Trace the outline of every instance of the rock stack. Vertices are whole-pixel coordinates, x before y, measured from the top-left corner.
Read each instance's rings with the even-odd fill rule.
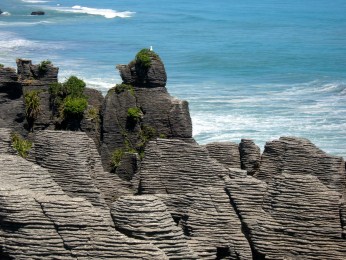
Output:
[[[93,116],[83,113],[77,129],[58,128],[52,119],[54,113],[50,106],[49,85],[57,82],[58,69],[49,63],[44,63],[44,71],[27,60],[17,60],[18,71],[0,66],[0,259],[233,259],[293,259],[346,259],[346,175],[344,158],[327,155],[305,138],[285,137],[267,143],[263,154],[251,139],[242,139],[239,144],[229,142],[198,145],[192,137],[192,129],[187,102],[178,100],[170,96],[165,86],[167,77],[161,59],[150,50],[142,50],[130,64],[118,66],[123,82],[110,90],[105,98],[96,90],[84,89],[84,95],[88,96],[88,107],[94,109]],[[27,128],[26,107],[23,94],[29,90],[41,90],[41,113],[31,128]],[[25,160],[13,138],[14,132],[31,139],[34,143]]]

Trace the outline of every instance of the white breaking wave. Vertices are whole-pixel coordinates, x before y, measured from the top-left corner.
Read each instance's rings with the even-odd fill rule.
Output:
[[[131,17],[134,13],[135,12],[126,11],[122,12],[118,12],[114,10],[110,9],[101,9],[85,7],[77,5],[70,8],[68,8],[62,7],[55,10],[65,11],[63,12],[81,13],[93,15],[98,15],[103,16],[106,18],[110,19],[118,17],[123,18],[127,18]]]
[[[1,15],[4,16],[10,16],[11,14],[10,13],[5,11],[6,12],[2,12]]]
[[[36,41],[33,41],[21,38],[14,38],[10,39],[0,39],[0,48],[3,53],[19,53],[16,55],[24,55],[28,53],[30,54],[33,51],[43,50],[44,51],[56,49],[64,49],[64,47],[48,43],[44,43]]]

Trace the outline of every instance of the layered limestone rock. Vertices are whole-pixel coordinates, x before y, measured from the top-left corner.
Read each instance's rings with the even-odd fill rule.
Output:
[[[141,196],[125,196],[118,199],[118,200],[112,204],[111,213],[117,230],[126,235],[137,239],[146,240],[161,249],[171,259],[198,259],[197,255],[189,247],[186,241],[183,233],[180,227],[176,226],[165,204],[156,197],[149,195],[143,195]]]
[[[19,133],[25,136],[27,132],[24,127],[26,122],[25,117],[25,107],[23,97],[22,99],[23,92],[21,83],[19,81],[18,76],[15,70],[11,68],[1,67],[0,68],[0,128],[10,128]]]
[[[92,203],[95,207],[100,209],[105,215],[108,210],[106,203],[110,204],[118,197],[125,194],[132,194],[127,183],[123,181],[117,176],[104,171],[102,167],[101,160],[94,143],[85,133],[81,132],[59,131],[39,131],[35,137],[35,146],[32,152],[32,157],[35,162],[48,170],[55,182],[57,182],[68,195],[74,197],[82,197]]]
[[[291,137],[281,137],[280,139],[267,143],[261,161],[260,171],[254,176],[257,178],[264,181],[269,182],[272,177],[281,173],[299,174],[299,175],[303,174],[316,176],[319,180],[321,182],[330,189],[338,192],[341,194],[345,194],[346,181],[345,168],[345,161],[340,157],[330,156],[318,148],[307,139]]]
[[[147,145],[145,157],[138,175],[135,180],[138,184],[138,194],[154,194],[162,199],[166,204],[174,219],[183,230],[189,245],[197,254],[199,258],[208,259],[248,259],[252,258],[250,247],[241,229],[241,224],[234,210],[224,189],[225,185],[223,180],[230,172],[210,157],[206,149],[197,145],[174,139],[157,139],[156,141],[152,141]]]
[[[13,69],[0,67],[0,259],[247,259],[346,259],[346,180],[345,163],[342,158],[328,155],[303,138],[286,137],[267,143],[263,155],[252,140],[242,139],[239,145],[232,143],[214,143],[200,147],[192,138],[192,128],[187,102],[178,100],[170,96],[165,87],[166,75],[162,62],[155,53],[145,50],[130,64],[118,66],[124,83],[110,90],[105,99],[97,90],[85,89],[84,95],[88,97],[88,108],[78,122],[67,122],[66,128],[84,132],[41,130],[56,129],[48,91],[49,84],[57,82],[58,69],[46,62],[35,66],[28,60],[17,60],[18,73]],[[23,93],[30,90],[39,90],[41,111],[31,128],[26,123]],[[20,157],[11,142],[11,132],[27,135],[35,142],[26,161]],[[113,162],[116,167],[115,173],[105,172],[102,165],[109,171],[111,153],[120,149],[120,156]]]
[[[227,190],[241,220],[252,247],[255,259],[346,259],[346,241],[343,233],[344,199],[343,195],[345,190],[345,165],[342,158],[330,156],[321,151],[306,139],[294,138],[281,138],[278,140],[267,143],[263,154],[259,172],[254,177],[246,176],[242,178],[232,178],[227,181]]]
[[[119,70],[123,83],[132,85],[138,87],[152,88],[161,87],[165,87],[167,79],[165,68],[163,63],[159,57],[155,52],[149,50],[143,49],[137,54],[136,58],[127,65],[116,65]]]
[[[48,61],[43,61],[41,64],[33,65],[31,60],[23,59],[17,59],[16,61],[17,65],[17,69],[18,75],[20,79],[23,83],[27,83],[29,85],[34,85],[39,86],[44,85],[58,81],[58,72],[59,68],[55,67]]]
[[[12,147],[11,134],[11,129],[5,128],[0,128],[0,153],[16,154],[16,152],[14,148]]]
[[[147,141],[156,137],[188,139],[192,137],[192,125],[187,102],[179,100],[170,96],[165,87],[166,79],[166,73],[162,63],[157,56],[153,56],[149,67],[145,69],[141,67],[136,60],[125,66],[128,70],[134,72],[128,75],[124,71],[124,67],[118,66],[122,77],[123,83],[110,90],[105,98],[102,113],[103,124],[102,125],[102,141],[101,154],[104,168],[110,170],[110,161],[111,155],[115,150],[120,149],[127,151],[136,151],[140,153],[144,150],[145,145]],[[131,115],[130,112],[136,113]]]
[[[241,168],[240,156],[239,149],[239,145],[235,143],[229,142],[213,142],[215,143],[210,143],[206,145],[205,146],[209,153],[210,157],[214,158],[215,159],[226,167],[229,168]]]
[[[241,168],[246,171],[251,175],[255,174],[258,171],[260,163],[261,156],[260,152],[260,148],[250,139],[242,139],[240,144],[239,145],[239,149],[241,164]]]
[[[129,238],[116,231],[105,219],[104,215],[89,202],[81,197],[69,197],[53,179],[47,170],[17,156],[0,154],[0,161],[1,167],[0,176],[1,180],[0,195],[0,259],[7,259],[137,259],[167,259],[166,255],[159,249],[152,244]]]

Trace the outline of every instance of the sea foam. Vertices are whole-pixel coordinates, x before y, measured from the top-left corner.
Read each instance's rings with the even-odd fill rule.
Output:
[[[79,13],[94,15],[98,15],[103,16],[106,18],[110,19],[118,17],[123,18],[127,18],[131,17],[134,13],[135,12],[126,11],[122,12],[118,12],[114,10],[110,9],[101,9],[86,7],[85,7],[77,5],[71,8],[67,8],[63,7],[59,8],[58,10],[66,12]]]
[[[2,16],[10,16],[11,14],[9,12],[5,11],[0,14]]]

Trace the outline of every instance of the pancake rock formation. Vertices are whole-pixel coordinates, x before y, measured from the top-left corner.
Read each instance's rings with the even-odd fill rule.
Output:
[[[187,102],[170,96],[165,86],[167,78],[162,61],[152,50],[141,50],[128,65],[118,65],[123,82],[110,89],[105,97],[95,89],[83,88],[81,96],[87,100],[86,110],[75,118],[62,118],[52,97],[51,86],[58,83],[58,68],[46,61],[34,66],[29,60],[17,59],[17,70],[0,66],[0,259],[241,259],[245,260],[282,259],[346,259],[346,175],[344,158],[326,154],[305,138],[285,137],[267,143],[262,154],[253,140],[243,139],[238,143],[227,142],[199,145],[192,137],[192,126]],[[32,121],[26,93],[36,93],[39,101],[38,113]]]

